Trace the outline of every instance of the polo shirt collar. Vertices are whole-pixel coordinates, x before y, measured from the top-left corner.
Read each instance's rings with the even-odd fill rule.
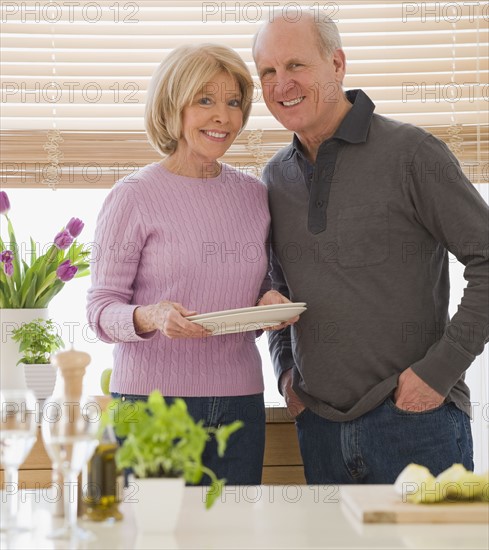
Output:
[[[367,95],[361,89],[356,90],[350,90],[346,92],[347,99],[352,103],[352,107],[346,115],[340,125],[331,139],[340,139],[348,143],[357,144],[366,142],[371,120],[375,109],[375,105]],[[293,140],[289,150],[283,160],[289,160],[295,152],[303,156],[302,147],[296,134],[294,134]]]
[[[347,98],[353,105],[344,118],[333,137],[353,144],[364,143],[366,142],[369,129],[375,105],[367,95],[361,90],[350,90],[345,93]]]

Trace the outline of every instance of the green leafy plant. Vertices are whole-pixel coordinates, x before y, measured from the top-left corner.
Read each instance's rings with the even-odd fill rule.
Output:
[[[22,324],[19,328],[12,330],[12,339],[19,344],[19,350],[23,355],[17,363],[32,364],[50,364],[50,355],[55,352],[64,347],[64,342],[58,334],[55,324],[51,319],[45,320],[39,318],[28,323]]]
[[[206,508],[210,508],[220,494],[225,483],[225,479],[218,479],[212,470],[203,465],[202,456],[205,446],[211,437],[215,437],[219,456],[224,455],[228,439],[232,434],[242,427],[243,423],[239,421],[217,428],[205,428],[202,421],[196,422],[189,414],[184,400],[176,398],[171,404],[167,404],[159,391],[155,390],[149,396],[147,401],[128,402],[117,399],[111,401],[103,415],[102,426],[112,425],[118,437],[124,439],[116,454],[116,462],[119,468],[131,468],[138,478],[183,477],[186,482],[193,484],[199,483],[204,474],[210,477],[211,483],[206,495]]]

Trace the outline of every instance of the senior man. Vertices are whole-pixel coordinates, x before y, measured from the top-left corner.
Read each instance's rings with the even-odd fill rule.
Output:
[[[270,333],[269,344],[279,386],[296,423],[307,483],[391,483],[406,465],[413,462],[426,466],[435,474],[458,462],[473,470],[469,390],[463,379],[465,371],[485,346],[489,321],[489,208],[465,176],[447,146],[424,130],[374,113],[375,105],[362,90],[343,91],[346,61],[337,27],[331,20],[319,21],[306,12],[297,18],[278,16],[259,29],[252,48],[266,103],[274,117],[295,135],[291,144],[278,152],[265,167],[263,178],[268,185],[272,222],[272,276],[274,288],[289,295],[292,301],[307,301],[308,309],[294,327]],[[464,264],[468,284],[456,314],[449,320],[448,251]]]

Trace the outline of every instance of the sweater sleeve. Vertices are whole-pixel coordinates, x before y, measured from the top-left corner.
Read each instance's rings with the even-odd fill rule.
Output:
[[[271,264],[270,260],[271,258],[271,247],[270,230],[265,247],[267,255],[267,263],[268,267],[263,281],[260,288],[258,296],[258,300],[267,292],[272,289],[272,282],[270,270]]]
[[[447,325],[441,338],[430,347],[424,357],[411,365],[413,371],[440,394],[446,396],[473,361],[483,350],[488,339],[489,313],[489,207],[462,171],[457,160],[445,144],[429,135],[421,144],[416,153],[409,171],[410,194],[420,221],[433,237],[465,265],[464,276],[468,283],[456,313]]]
[[[89,323],[100,339],[108,343],[141,341],[152,337],[155,332],[140,336],[136,334],[133,319],[134,310],[139,306],[133,303],[134,283],[145,242],[145,229],[138,205],[138,196],[130,186],[123,183],[114,188],[104,202],[97,221],[94,246],[96,252],[91,271],[92,285],[88,292],[87,307],[87,315]],[[131,253],[127,254],[128,249]]]

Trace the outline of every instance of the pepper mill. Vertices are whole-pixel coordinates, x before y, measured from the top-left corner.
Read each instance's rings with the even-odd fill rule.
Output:
[[[73,413],[81,414],[79,405],[82,397],[83,379],[87,367],[91,360],[90,354],[72,349],[68,351],[59,352],[51,357],[51,361],[59,370],[62,378],[62,387],[61,396],[64,403],[73,404],[78,403],[78,410],[72,409]],[[59,489],[55,509],[54,515],[60,517],[64,517],[64,509],[63,505],[64,497],[64,481],[62,473],[57,469],[53,469],[53,474],[52,478],[53,484]],[[82,504],[82,497],[81,476],[79,476],[78,491],[78,501],[77,516],[83,515]],[[65,425],[65,435],[68,436],[74,434],[74,422]]]
[[[57,353],[51,359],[53,364],[60,369],[63,381],[63,395],[71,401],[75,401],[79,402],[82,394],[83,378],[87,367],[91,360],[90,355],[85,352],[76,351],[72,348],[71,350]]]

